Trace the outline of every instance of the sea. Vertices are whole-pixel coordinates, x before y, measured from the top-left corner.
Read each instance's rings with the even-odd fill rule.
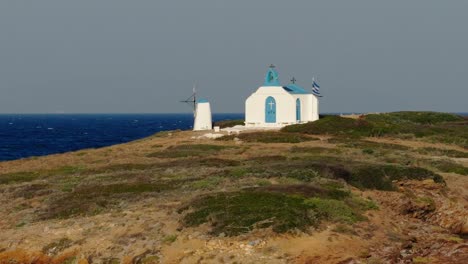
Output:
[[[15,160],[30,157],[61,153],[83,149],[103,147],[128,142],[146,137],[161,131],[178,130],[190,130],[193,125],[193,114],[0,114],[0,161]],[[226,114],[213,114],[213,121],[226,120],[244,119],[244,114],[238,113],[228,113]],[[456,113],[467,117],[468,113]]]
[[[103,147],[128,142],[149,136],[161,131],[176,130],[187,130],[193,128],[193,114],[1,114],[0,119],[0,161],[15,160],[30,157],[61,153],[83,149]],[[213,114],[213,121],[236,119],[244,119],[244,114],[230,113],[226,114]]]

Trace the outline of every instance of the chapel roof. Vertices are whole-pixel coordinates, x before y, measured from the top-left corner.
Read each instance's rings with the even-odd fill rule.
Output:
[[[311,94],[311,92],[309,92],[303,88],[295,84],[288,84],[287,86],[283,86],[283,89],[289,93],[292,94]]]
[[[271,65],[268,70],[266,75],[265,78],[264,86],[272,86],[276,87],[280,86],[287,92],[291,94],[312,94],[312,93],[301,87],[295,84],[296,79],[295,81],[294,77],[291,83],[285,86],[281,86],[279,79],[279,74],[274,65]]]

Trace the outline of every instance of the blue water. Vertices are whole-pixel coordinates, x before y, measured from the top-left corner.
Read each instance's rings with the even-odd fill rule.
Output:
[[[38,156],[78,150],[82,149],[102,147],[127,142],[146,137],[161,131],[181,129],[182,130],[191,129],[193,124],[193,116],[189,114],[105,114],[73,115],[69,114],[57,115],[34,115],[14,114],[12,115],[0,115],[0,161],[11,160],[34,156]],[[229,119],[244,119],[244,114],[214,114],[213,121]],[[457,113],[467,117],[467,113]]]
[[[13,115],[0,115],[0,161],[11,160],[34,156],[38,156],[78,150],[82,149],[102,147],[127,142],[146,137],[161,131],[181,129],[182,130],[191,129],[193,124],[193,114],[112,114],[74,115],[70,114],[56,115],[25,115],[15,114]],[[244,114],[213,114],[213,121],[229,119],[244,119]]]

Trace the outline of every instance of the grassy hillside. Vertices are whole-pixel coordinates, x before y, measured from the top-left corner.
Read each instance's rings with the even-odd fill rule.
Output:
[[[431,261],[437,263],[463,263],[467,256],[460,248],[468,246],[465,236],[468,230],[465,224],[468,193],[466,135],[467,123],[463,118],[449,114],[400,112],[380,115],[367,115],[357,119],[329,116],[313,123],[290,126],[279,132],[247,132],[214,140],[200,138],[204,132],[180,131],[162,132],[148,138],[117,146],[0,163],[0,250],[0,263],[240,263],[336,263],[350,259],[364,263],[386,263],[394,261]],[[436,249],[431,247],[436,243],[440,246]]]
[[[421,138],[428,141],[451,143],[459,145],[468,149],[468,134],[466,129],[468,121],[462,117],[452,114],[428,112],[395,112],[396,113],[362,115],[359,119],[354,119],[337,116],[327,116],[315,122],[289,126],[282,129],[283,132],[301,133],[308,134],[323,134],[350,137],[383,137],[388,136],[402,138]]]

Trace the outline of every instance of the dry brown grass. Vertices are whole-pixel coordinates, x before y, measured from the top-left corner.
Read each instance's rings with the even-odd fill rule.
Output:
[[[1,252],[0,255],[0,264],[61,264],[65,263],[70,260],[76,258],[76,252],[70,252],[55,256],[52,257],[40,252],[29,251],[18,249],[17,250]],[[88,263],[86,260],[79,260],[78,263],[83,264]]]
[[[363,153],[359,146],[346,147],[326,140],[327,136],[317,135],[318,140],[295,143],[275,143],[220,141],[195,138],[203,133],[187,132],[166,133],[129,143],[98,149],[90,149],[77,152],[0,163],[0,174],[24,172],[46,172],[27,181],[0,184],[0,224],[1,232],[0,247],[10,251],[0,252],[0,263],[63,263],[73,255],[50,256],[32,251],[68,236],[75,244],[68,249],[80,249],[79,256],[94,256],[93,262],[99,263],[104,259],[117,259],[129,263],[148,248],[152,258],[162,257],[170,263],[184,262],[191,263],[199,261],[190,253],[183,253],[188,249],[199,250],[204,257],[212,253],[204,252],[207,243],[219,238],[209,236],[207,227],[201,226],[195,229],[181,229],[181,216],[175,212],[181,205],[203,195],[243,190],[267,191],[268,193],[307,196],[328,188],[327,184],[338,184],[352,195],[365,194],[374,196],[376,201],[389,196],[394,197],[390,202],[397,203],[399,192],[381,194],[373,190],[358,190],[339,179],[350,177],[347,167],[366,164],[390,164],[403,167],[410,160],[412,166],[427,166],[423,161],[430,157],[417,152],[419,148],[434,147],[464,152],[461,147],[439,143],[431,143],[414,140],[386,138],[364,139],[377,143],[370,145],[396,148],[394,144],[404,146],[394,150],[370,154]],[[322,234],[320,230],[306,235],[277,237],[265,231],[254,230],[240,239],[226,239],[226,244],[264,239],[279,255],[286,254],[298,255],[311,253],[310,243],[316,245]],[[389,202],[380,205],[381,210],[371,213],[380,216],[379,222],[370,216],[369,224],[377,234],[386,224],[397,223],[402,231],[408,221],[393,210],[394,205]],[[148,157],[151,153],[177,149],[182,145],[220,145],[222,149],[213,151],[207,150],[197,155],[178,158]],[[450,187],[460,187],[461,197],[466,197],[466,181],[454,174],[442,174],[450,179]],[[239,263],[252,262],[268,255],[262,250],[256,250],[246,259],[232,259]],[[345,241],[335,237],[329,242],[326,236],[322,242],[332,249]],[[360,245],[367,243],[362,231],[358,227],[353,241]],[[285,246],[296,240],[308,242],[299,253],[296,244],[289,249]],[[384,235],[370,239],[375,247],[387,241]],[[174,243],[161,243],[170,234],[179,237]],[[229,246],[226,250],[232,250],[236,256],[245,256],[244,251]],[[467,160],[458,159],[458,163],[468,167]],[[285,261],[289,258],[281,259],[273,258],[271,263]],[[306,188],[313,183],[320,189]],[[28,251],[10,250],[25,247]],[[354,256],[353,252],[345,250],[347,255]],[[215,249],[213,254],[223,255]],[[336,250],[332,254],[345,254]],[[198,232],[202,240],[195,238]],[[447,189],[449,197],[453,190]],[[40,218],[43,213],[49,217]],[[76,170],[62,168],[81,168]]]

